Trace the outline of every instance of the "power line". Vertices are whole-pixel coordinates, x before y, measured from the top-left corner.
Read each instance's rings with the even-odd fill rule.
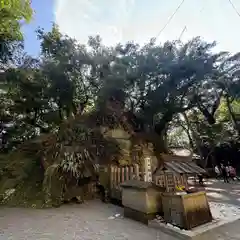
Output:
[[[165,29],[171,21],[181,7],[185,1],[186,0],[182,0],[182,2],[181,2],[173,13],[168,20],[161,30],[159,31],[156,37],[157,39],[159,36]]]
[[[187,25],[185,25],[180,35],[178,40],[180,41],[183,35],[187,30]],[[203,11],[204,9],[204,5],[200,10],[199,14],[201,14]],[[195,17],[196,19],[196,16]]]
[[[234,10],[239,17],[240,17],[240,13],[236,7],[235,6],[233,2],[231,1],[233,0],[228,0]]]
[[[181,32],[180,36],[179,37],[179,41],[180,41],[184,33],[187,29],[186,25]]]

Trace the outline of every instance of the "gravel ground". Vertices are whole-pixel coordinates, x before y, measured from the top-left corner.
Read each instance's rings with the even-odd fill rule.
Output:
[[[110,204],[103,204],[97,201],[92,201],[79,205],[66,205],[56,209],[46,209],[42,210],[32,209],[6,208],[0,208],[0,239],[23,240],[73,240],[77,239],[86,240],[124,240],[155,240],[159,239],[164,240],[172,240],[172,238],[157,230],[148,227],[142,224],[122,217],[122,209]]]
[[[163,233],[156,229],[151,228],[139,223],[122,217],[122,209],[110,204],[103,204],[98,201],[91,201],[78,205],[65,205],[56,209],[46,209],[42,210],[13,208],[0,208],[0,240],[59,240],[73,240],[77,239],[86,240],[108,240],[112,239],[117,240],[155,240],[159,239],[164,240],[174,240],[173,238]],[[211,208],[214,218],[227,220],[240,215],[240,183],[225,184],[220,181],[210,180],[207,184],[206,190],[210,203]],[[238,226],[239,222],[237,222],[224,232],[224,237],[219,239],[230,239],[230,235],[234,239],[239,239],[240,230]]]

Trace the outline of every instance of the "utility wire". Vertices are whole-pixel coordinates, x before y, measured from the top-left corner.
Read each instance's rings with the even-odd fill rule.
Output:
[[[231,1],[233,0],[228,0],[234,10],[239,17],[240,17],[240,13],[236,7],[235,6],[233,2]]]
[[[178,11],[181,7],[185,1],[186,0],[182,0],[182,2],[181,2],[173,13],[168,20],[161,30],[160,30],[155,38],[155,39],[159,37],[160,35],[165,29],[169,24]]]
[[[185,26],[181,32],[178,40],[180,41],[184,33],[187,29],[186,24]]]
[[[180,41],[183,35],[187,30],[187,25],[185,25],[178,39]],[[199,15],[203,12],[204,8],[204,6],[200,9],[199,14]],[[196,16],[195,17],[196,19]]]

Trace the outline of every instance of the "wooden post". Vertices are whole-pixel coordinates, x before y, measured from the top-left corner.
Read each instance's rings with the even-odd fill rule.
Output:
[[[135,171],[136,179],[139,180],[140,180],[139,171],[139,165],[137,164],[135,164]]]
[[[176,178],[174,174],[173,179],[174,183],[173,181],[174,185],[174,193],[176,190],[176,184],[177,186],[176,182]]]
[[[152,178],[151,164],[151,160],[150,157],[146,157],[144,160],[144,181],[148,182],[152,182],[153,179]]]
[[[186,173],[184,176],[185,180],[185,185],[187,189],[188,186],[188,177]]]
[[[134,179],[133,178],[133,166],[131,166],[130,169],[130,180]]]
[[[169,192],[168,184],[167,179],[166,173],[164,171],[164,184],[166,188],[167,192]]]
[[[110,198],[111,196],[111,165],[107,167],[106,166],[107,175],[107,179],[108,177],[107,182],[107,198]]]
[[[122,167],[121,170],[121,183],[122,183],[126,181],[125,176],[125,167]]]
[[[126,167],[126,180],[130,180],[129,171],[129,167]]]
[[[110,191],[113,187],[114,177],[114,170],[113,166],[110,166]]]
[[[114,177],[113,188],[115,188],[117,181],[117,168],[115,165],[114,170]]]
[[[117,187],[116,185],[117,189],[119,189],[119,186],[121,182],[121,167],[117,167]]]

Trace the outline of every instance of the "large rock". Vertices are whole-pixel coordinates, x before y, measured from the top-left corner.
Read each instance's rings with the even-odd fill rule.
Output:
[[[55,207],[60,206],[63,200],[63,196],[64,186],[65,183],[64,178],[62,175],[58,164],[53,164],[46,169],[43,183],[44,201],[47,207],[48,206],[53,206]]]

